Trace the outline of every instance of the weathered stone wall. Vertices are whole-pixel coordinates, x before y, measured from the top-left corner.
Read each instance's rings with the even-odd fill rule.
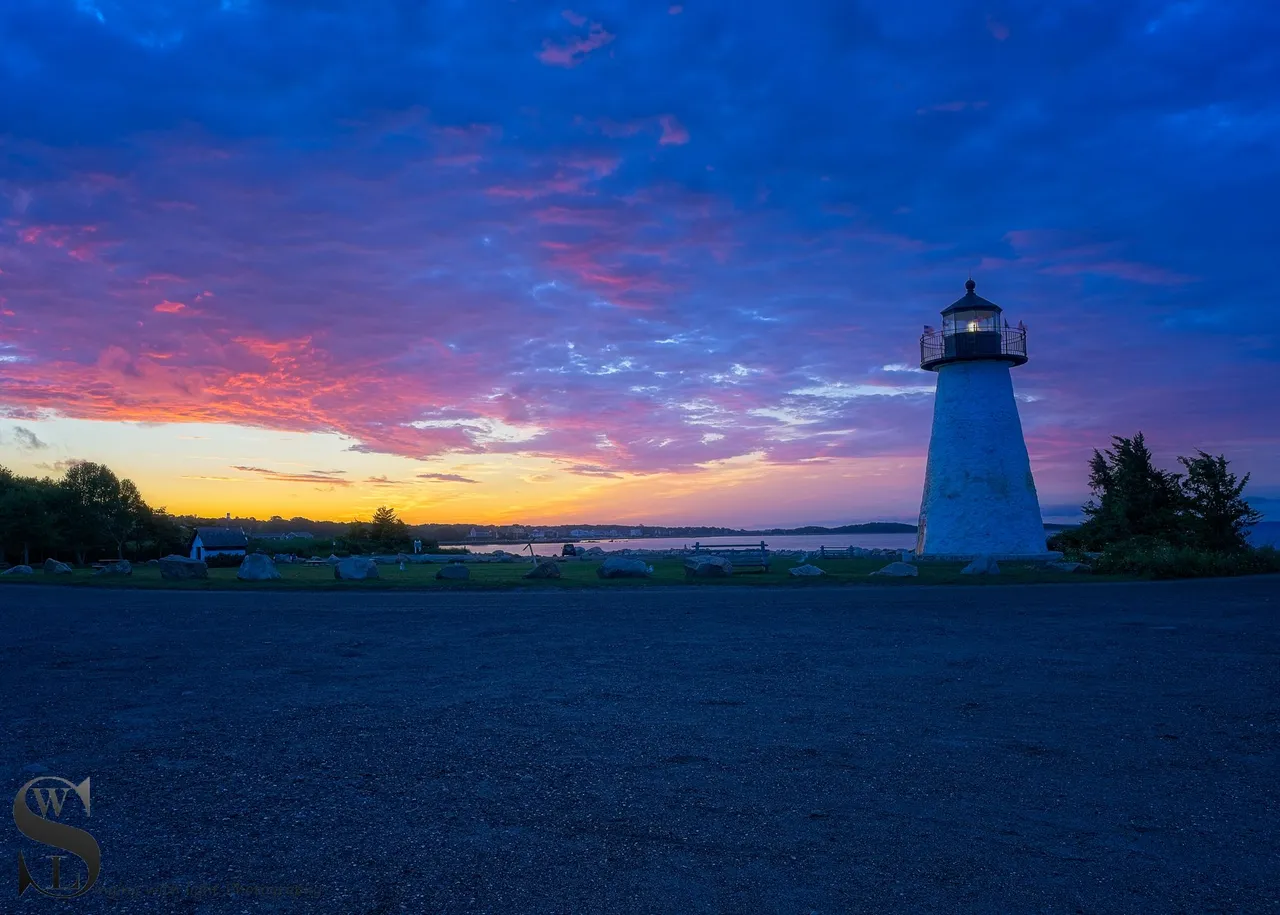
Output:
[[[916,552],[922,555],[1045,554],[1046,539],[1015,398],[1008,364],[993,361],[952,363],[939,369]]]

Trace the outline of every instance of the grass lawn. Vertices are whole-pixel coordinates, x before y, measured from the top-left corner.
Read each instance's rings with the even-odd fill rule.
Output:
[[[52,576],[37,570],[33,576],[0,576],[0,583],[35,583],[66,587],[158,588],[181,590],[266,589],[379,590],[419,589],[424,590],[633,588],[684,585],[715,588],[760,586],[797,587],[864,584],[904,586],[950,584],[983,586],[1016,583],[1134,580],[1134,576],[1081,575],[1041,569],[1029,564],[1001,564],[1001,574],[995,577],[961,575],[962,563],[921,563],[918,577],[894,578],[869,575],[887,563],[885,559],[844,559],[810,560],[828,573],[822,577],[800,578],[789,575],[787,570],[799,563],[789,559],[775,560],[769,573],[745,572],[727,578],[686,581],[681,558],[653,561],[654,573],[649,579],[599,579],[595,573],[602,561],[568,561],[560,564],[562,576],[559,580],[527,580],[522,577],[531,568],[529,563],[469,563],[471,581],[436,581],[437,564],[407,565],[403,572],[395,565],[379,566],[380,579],[362,582],[335,580],[332,568],[279,564],[282,580],[270,582],[240,582],[233,567],[210,569],[207,581],[168,581],[161,578],[158,566],[136,564],[130,577],[94,576],[90,570],[76,570],[72,575]]]

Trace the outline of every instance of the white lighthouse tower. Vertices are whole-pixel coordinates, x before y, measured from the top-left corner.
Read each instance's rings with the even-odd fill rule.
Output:
[[[975,282],[968,280],[965,295],[942,312],[943,322],[941,333],[927,327],[921,338],[921,368],[938,373],[933,421],[915,552],[921,558],[967,558],[986,554],[998,559],[1050,559],[1059,555],[1047,552],[1044,528],[1009,371],[1027,361],[1024,327],[1010,328],[999,306],[975,294]]]

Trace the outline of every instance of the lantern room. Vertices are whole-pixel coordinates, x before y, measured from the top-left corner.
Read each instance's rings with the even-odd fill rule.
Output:
[[[975,294],[976,283],[971,278],[965,283],[966,294],[942,312],[943,323],[941,333],[929,327],[921,338],[921,367],[927,370],[935,370],[947,363],[979,359],[997,359],[1020,365],[1026,363],[1025,327],[1010,328],[1004,319],[1001,307]]]

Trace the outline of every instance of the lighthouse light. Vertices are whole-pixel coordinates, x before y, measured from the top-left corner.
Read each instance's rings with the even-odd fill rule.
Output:
[[[978,329],[978,323],[975,321],[970,321],[967,326],[968,332],[976,332]]]

